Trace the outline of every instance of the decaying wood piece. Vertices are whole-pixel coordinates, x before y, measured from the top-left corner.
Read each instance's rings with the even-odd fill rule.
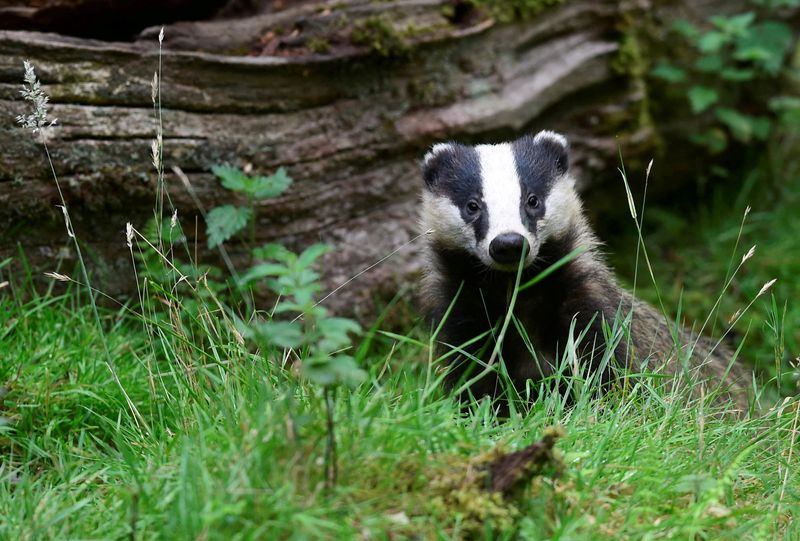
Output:
[[[408,242],[417,234],[416,218],[419,186],[418,160],[431,143],[450,136],[470,141],[510,138],[522,130],[559,129],[570,137],[575,172],[583,185],[616,180],[617,148],[623,144],[629,158],[652,155],[650,127],[640,124],[641,90],[609,66],[619,48],[617,27],[626,4],[608,0],[573,0],[549,9],[530,21],[501,26],[483,15],[453,19],[450,0],[409,0],[389,2],[350,1],[336,3],[302,2],[281,11],[239,19],[177,24],[166,28],[162,81],[166,183],[182,224],[204,259],[214,261],[216,254],[205,249],[204,224],[195,203],[170,169],[176,165],[186,172],[204,208],[235,200],[210,173],[210,166],[225,162],[266,174],[283,165],[296,182],[284,197],[258,204],[257,242],[281,241],[296,249],[320,240],[334,246],[322,264],[326,287],[331,289]],[[101,289],[115,295],[134,292],[134,279],[123,234],[128,220],[141,229],[152,215],[156,182],[148,150],[157,130],[150,86],[159,62],[156,30],[146,30],[134,43],[104,42],[34,32],[0,31],[0,108],[7,113],[0,129],[0,259],[16,254],[19,242],[35,269],[53,270],[62,256],[64,270],[72,266],[53,181],[39,145],[12,122],[26,107],[19,97],[23,59],[32,61],[49,95],[59,124],[49,135],[50,150],[70,206],[76,232],[88,248]],[[390,295],[417,271],[414,242],[326,301],[334,309],[347,312],[369,311],[374,298]],[[240,270],[247,264],[247,246],[233,239],[228,248]]]
[[[557,467],[560,462],[553,457],[553,449],[557,440],[563,436],[563,430],[559,428],[550,428],[545,433],[543,438],[518,451],[498,456],[488,465],[489,478],[491,483],[491,491],[505,493],[512,491],[518,486],[527,482],[534,476],[547,467]]]

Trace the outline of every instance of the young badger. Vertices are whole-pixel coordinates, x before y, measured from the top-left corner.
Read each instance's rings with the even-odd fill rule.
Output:
[[[577,348],[580,360],[589,371],[599,371],[606,344],[603,332],[603,320],[611,327],[619,309],[624,316],[633,310],[629,336],[618,341],[611,364],[636,370],[661,369],[672,375],[682,369],[683,354],[677,352],[668,321],[657,311],[620,288],[599,251],[599,243],[585,217],[568,168],[568,144],[565,137],[547,130],[507,144],[469,146],[455,143],[438,144],[423,158],[424,191],[421,218],[423,230],[428,231],[426,249],[427,266],[421,295],[424,311],[431,325],[437,327],[453,304],[437,339],[445,346],[462,348],[484,362],[498,363],[501,356],[514,386],[522,392],[528,379],[537,381],[553,373],[569,341],[573,319],[575,336],[588,329]],[[682,348],[694,347],[690,368],[705,381],[709,391],[720,385],[723,396],[733,398],[741,408],[747,404],[744,388],[748,378],[739,366],[728,367],[732,354],[684,329],[676,332]],[[577,248],[583,248],[581,254],[533,286],[519,292],[513,311],[533,345],[534,356],[513,322],[508,327],[499,355],[492,357],[496,337],[507,314],[511,293],[524,250],[522,284]],[[504,390],[495,370],[488,371],[465,355],[453,354],[448,379],[451,387],[487,372],[468,389],[474,396],[496,396]],[[614,376],[613,367],[606,365],[600,379],[608,384]]]

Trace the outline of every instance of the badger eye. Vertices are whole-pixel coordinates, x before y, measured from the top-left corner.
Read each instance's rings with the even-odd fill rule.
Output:
[[[539,207],[539,198],[534,195],[530,195],[527,200],[527,206],[534,209]]]
[[[477,201],[473,199],[468,202],[466,206],[466,210],[471,214],[476,214],[481,210],[481,206]]]

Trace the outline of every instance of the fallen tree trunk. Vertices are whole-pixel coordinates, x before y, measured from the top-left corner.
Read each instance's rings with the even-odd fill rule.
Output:
[[[257,243],[280,241],[295,249],[319,240],[335,246],[323,262],[325,284],[330,290],[415,238],[419,187],[418,160],[431,143],[449,136],[468,141],[503,139],[527,130],[554,129],[569,135],[578,177],[583,186],[617,179],[618,144],[626,148],[626,159],[645,161],[653,154],[653,129],[641,121],[642,87],[611,65],[619,50],[619,23],[625,12],[641,8],[614,1],[575,0],[546,10],[529,21],[500,25],[484,14],[441,0],[374,2],[350,1],[335,7],[308,1],[292,9],[239,19],[177,24],[166,29],[161,83],[164,153],[169,195],[190,238],[206,256],[203,220],[192,197],[170,170],[175,165],[185,172],[205,209],[234,199],[209,172],[212,165],[226,162],[266,174],[283,165],[296,182],[285,196],[258,205]],[[150,29],[133,43],[111,43],[24,31],[0,31],[0,105],[10,113],[0,127],[0,261],[22,245],[35,270],[52,270],[60,257],[71,259],[52,175],[37,142],[11,123],[26,107],[19,97],[23,59],[32,61],[51,100],[59,125],[48,134],[53,163],[65,189],[77,236],[91,248],[93,269],[103,290],[116,295],[136,290],[124,236],[126,221],[141,229],[152,214],[156,181],[148,150],[157,128],[150,85],[159,64],[157,30]],[[369,310],[374,297],[384,297],[417,272],[416,243],[412,243],[327,301],[337,311]],[[246,266],[245,245],[232,241],[228,247],[238,268]]]

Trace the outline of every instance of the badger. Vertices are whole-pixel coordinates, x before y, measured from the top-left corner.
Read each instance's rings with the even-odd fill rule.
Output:
[[[549,131],[543,131],[506,143],[471,146],[452,142],[435,144],[421,163],[424,182],[420,222],[425,235],[424,271],[420,296],[424,315],[436,334],[444,358],[449,359],[445,381],[450,388],[462,387],[462,398],[488,396],[498,399],[507,389],[508,379],[520,394],[535,387],[528,384],[552,380],[566,349],[571,348],[583,374],[600,381],[599,389],[608,389],[621,369],[659,371],[673,376],[682,373],[702,379],[708,391],[746,408],[746,372],[732,361],[733,355],[722,345],[672,324],[662,313],[620,287],[600,250],[600,243],[589,224],[569,168],[569,146],[565,136]],[[627,326],[615,340],[607,338],[616,321]],[[530,287],[519,288],[547,269],[548,274]]]

